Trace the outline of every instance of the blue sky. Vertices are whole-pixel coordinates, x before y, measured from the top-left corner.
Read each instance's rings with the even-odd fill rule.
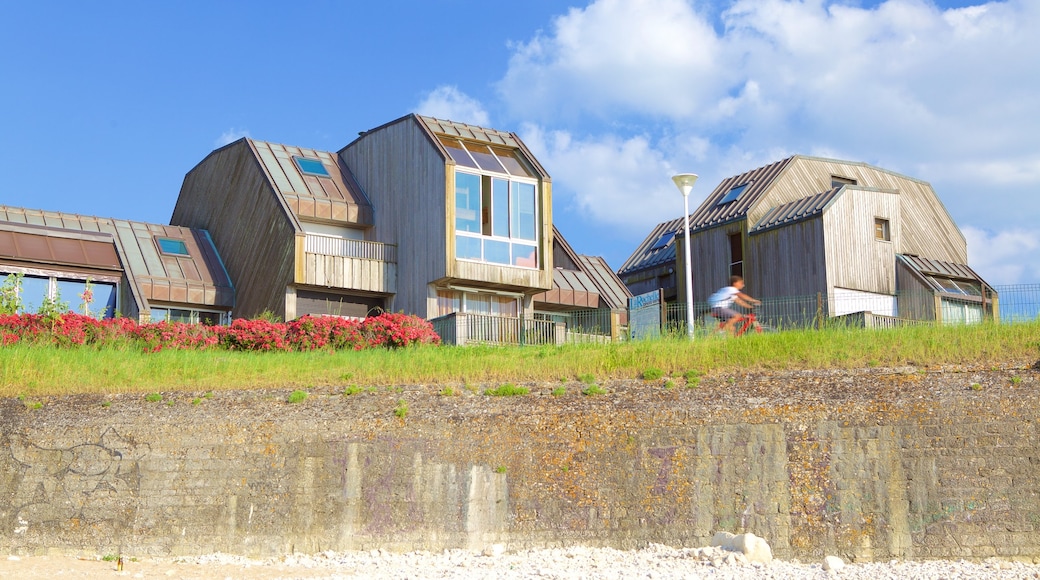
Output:
[[[1040,73],[1040,3],[1030,0],[993,2],[909,0],[866,1],[786,0],[597,0],[592,2],[475,0],[255,2],[57,2],[5,3],[0,16],[0,204],[167,223],[184,175],[213,149],[241,136],[335,152],[362,132],[413,111],[518,132],[554,178],[554,219],[578,252],[601,255],[616,269],[656,223],[682,215],[682,199],[669,178],[676,172],[696,172],[702,177],[691,195],[691,210],[724,178],[796,153],[862,161],[930,181],[969,242],[970,263],[992,284],[1040,283]]]

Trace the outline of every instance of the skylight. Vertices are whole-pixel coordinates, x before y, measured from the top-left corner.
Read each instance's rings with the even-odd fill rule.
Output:
[[[723,205],[738,200],[751,183],[745,183],[733,187],[718,203],[717,205]]]
[[[668,245],[674,237],[676,233],[673,231],[663,233],[648,251],[655,251],[664,247]]]
[[[330,177],[330,174],[324,165],[320,160],[316,159],[300,157],[292,157],[302,173],[323,177]]]
[[[178,255],[186,256],[190,255],[184,241],[178,239],[164,238],[159,237],[157,241],[161,252],[165,254]]]

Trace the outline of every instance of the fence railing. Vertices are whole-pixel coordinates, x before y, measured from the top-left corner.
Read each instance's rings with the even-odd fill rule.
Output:
[[[560,344],[563,340],[563,325],[553,321],[458,312],[436,318],[430,321],[443,343],[453,345],[478,344],[509,345],[532,344]]]
[[[396,246],[392,244],[350,239],[322,235],[306,234],[304,244],[305,252],[324,255],[375,260],[387,262],[396,263]]]

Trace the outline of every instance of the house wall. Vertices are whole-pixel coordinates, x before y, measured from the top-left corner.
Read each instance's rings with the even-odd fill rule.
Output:
[[[897,317],[918,320],[936,320],[936,298],[934,290],[925,284],[914,271],[900,260],[896,265],[896,282],[899,292],[897,299]]]
[[[836,287],[880,294],[894,295],[896,290],[895,277],[896,248],[900,246],[900,195],[849,188],[823,211],[823,220],[827,279],[825,291],[831,295]],[[877,240],[875,233],[875,218],[882,218],[889,221],[891,241]]]
[[[447,253],[446,185],[448,181],[445,162],[439,151],[414,119],[408,117],[367,133],[340,151],[340,155],[372,202],[374,213],[374,241],[397,245],[397,294],[390,300],[389,309],[427,317],[435,316],[435,303],[429,305],[427,284],[445,277]]]
[[[791,225],[754,234],[748,237],[745,264],[746,279],[759,281],[754,287],[748,285],[747,293],[757,298],[805,296],[827,291],[824,224],[821,216],[791,224]]]
[[[747,292],[754,297],[762,292],[756,273],[748,267],[752,256],[749,252],[745,221],[741,220],[705,230],[691,232],[690,238],[691,248],[691,260],[693,264],[693,302],[703,302],[716,290],[728,284],[730,273],[730,249],[728,236],[733,233],[741,232],[745,244],[744,253],[744,276]],[[677,301],[685,302],[685,234],[681,233],[675,237],[677,259],[675,264],[677,296]]]
[[[267,309],[280,317],[286,318],[286,287],[294,280],[296,226],[290,212],[270,185],[247,140],[241,140],[212,153],[186,175],[170,223],[208,230],[213,241],[237,290],[237,299],[233,314],[237,317],[254,318]]]
[[[922,181],[858,163],[846,163],[814,158],[796,157],[776,180],[770,189],[748,214],[749,223],[755,223],[772,207],[816,193],[831,189],[831,175],[855,179],[858,186],[899,191],[899,196],[902,235],[895,252],[915,254],[930,258],[967,264],[966,240],[929,184]]]

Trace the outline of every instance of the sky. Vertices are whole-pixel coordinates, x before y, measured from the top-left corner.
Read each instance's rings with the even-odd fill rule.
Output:
[[[700,174],[690,198],[691,213],[722,179],[797,153],[864,162],[930,182],[968,241],[969,263],[991,284],[1040,284],[1040,34],[1040,1],[839,0],[364,0],[113,2],[41,1],[4,3],[0,9],[0,204],[168,224],[184,175],[214,149],[242,137],[336,152],[363,132],[412,112],[518,133],[553,178],[553,219],[578,253],[604,256],[616,270],[657,223],[683,215],[682,197],[669,178],[678,172]]]

